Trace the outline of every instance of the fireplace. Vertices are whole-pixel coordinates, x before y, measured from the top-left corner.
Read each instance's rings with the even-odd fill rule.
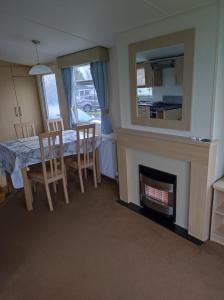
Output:
[[[176,217],[176,175],[160,171],[161,170],[154,169],[144,166],[140,165],[139,168],[140,192],[140,205],[147,209],[156,215],[160,219],[165,219],[165,221],[171,223],[171,224],[175,223]]]

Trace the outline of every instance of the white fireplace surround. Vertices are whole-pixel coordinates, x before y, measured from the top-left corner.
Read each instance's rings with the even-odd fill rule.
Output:
[[[126,202],[133,202],[138,204],[139,196],[138,165],[141,164],[173,174],[177,176],[177,218],[176,223],[182,227],[187,228],[189,234],[194,237],[202,241],[208,240],[210,236],[211,208],[212,206],[212,185],[215,180],[216,159],[217,147],[218,141],[206,142],[195,141],[190,138],[181,137],[162,134],[152,133],[124,128],[119,128],[117,131],[117,144],[118,162],[120,199]]]
[[[177,175],[176,207],[176,224],[188,230],[189,203],[189,170],[190,166],[188,162],[165,157],[156,155],[149,153],[140,151],[133,149],[127,149],[126,155],[127,163],[127,174],[128,196],[128,201],[140,206],[139,187],[139,165],[143,165],[152,168],[172,174]]]

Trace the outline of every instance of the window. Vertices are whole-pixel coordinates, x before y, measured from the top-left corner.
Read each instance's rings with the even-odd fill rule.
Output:
[[[149,87],[145,87],[139,88],[138,86],[137,91],[138,102],[153,102],[153,88]]]
[[[142,63],[138,63],[137,70],[137,98],[138,104],[148,104],[152,102],[153,98],[152,99],[153,93],[153,89],[152,87],[148,87],[146,83],[146,72],[145,65]]]
[[[137,84],[138,88],[140,86],[145,86],[145,68],[143,67],[139,68],[137,68]]]
[[[92,78],[90,70],[90,64],[84,64],[86,65],[74,66],[74,100],[76,104],[73,109],[77,108],[77,112],[73,111],[77,116],[78,122],[87,122],[94,123],[98,125],[97,127],[99,127],[101,123],[101,112],[96,92]]]
[[[47,114],[47,118],[50,119],[56,118],[60,117],[60,109],[58,96],[57,89],[55,74],[48,74],[42,76],[42,82],[44,97],[45,105]]]

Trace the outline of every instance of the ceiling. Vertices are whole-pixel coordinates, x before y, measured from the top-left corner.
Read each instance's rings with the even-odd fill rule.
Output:
[[[148,50],[136,53],[136,61],[139,62],[149,61],[150,60],[164,58],[177,56],[184,55],[184,44],[175,44],[177,45],[173,45],[165,47]]]
[[[4,60],[19,63],[31,65],[36,63],[34,47],[31,42],[33,38],[41,41],[39,48],[40,61],[44,63],[54,61],[56,57],[62,55],[99,45],[105,46],[109,46],[113,45],[116,34],[152,22],[202,6],[214,2],[214,0],[108,0],[0,0],[0,60]]]

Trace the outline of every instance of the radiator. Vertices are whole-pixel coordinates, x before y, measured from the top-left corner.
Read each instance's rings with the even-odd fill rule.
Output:
[[[111,178],[116,179],[117,177],[117,158],[116,143],[116,139],[114,135],[103,135],[102,138],[102,142],[100,146],[100,166],[101,174]]]

